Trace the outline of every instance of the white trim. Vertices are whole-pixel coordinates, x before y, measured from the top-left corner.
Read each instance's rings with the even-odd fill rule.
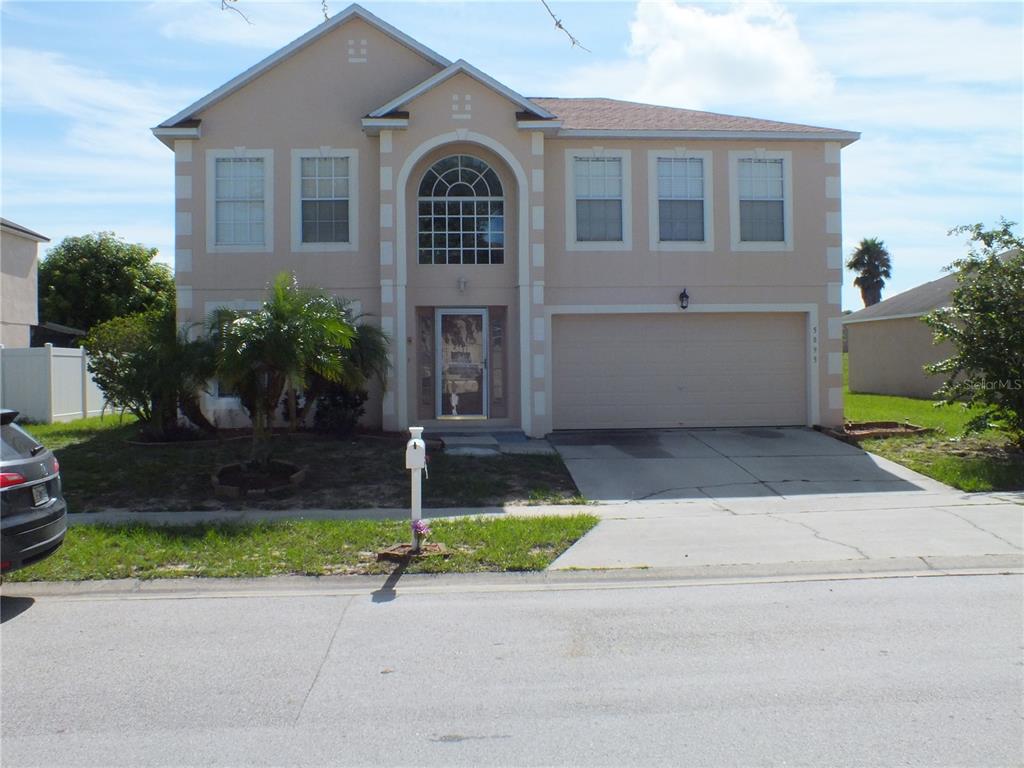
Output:
[[[555,119],[548,119],[544,120],[517,120],[516,127],[522,130],[532,130],[548,132],[554,134],[562,125],[562,121]]]
[[[877,316],[866,318],[857,318],[855,313],[842,317],[842,323],[845,325],[881,321],[918,318],[923,316],[934,310],[927,310],[929,311],[901,314]]]
[[[790,252],[794,250],[793,213],[794,202],[793,195],[793,167],[791,151],[769,151],[758,149],[754,150],[729,150],[729,182],[731,250],[735,252]],[[740,213],[738,179],[738,162],[745,159],[782,160],[783,186],[783,217],[784,241],[753,242],[740,240]]]
[[[183,273],[192,271],[192,249],[175,249],[175,256],[174,269],[175,273]]]
[[[842,251],[840,246],[828,246],[826,250],[826,261],[828,269],[842,269]]]
[[[837,282],[830,282],[826,284],[827,296],[827,303],[833,305],[837,305],[841,304],[841,284]]]
[[[393,170],[391,166],[381,166],[379,170],[379,177],[380,191],[393,191]]]
[[[544,172],[543,168],[535,168],[531,170],[531,191],[535,193],[540,193],[544,191]]]
[[[545,247],[543,243],[535,243],[531,245],[532,265],[534,267],[540,268],[544,266],[545,258]]]
[[[611,149],[600,147],[578,147],[565,149],[565,214],[566,250],[583,252],[632,251],[632,217],[633,213],[631,176],[631,149]],[[617,158],[621,160],[622,174],[622,241],[576,241],[576,207],[574,161],[576,157],[605,158]]]
[[[422,56],[429,61],[442,67],[447,67],[451,62],[435,52],[358,5],[353,4],[330,19],[324,22],[264,59],[162,123],[153,131],[164,130],[221,100],[311,43],[352,18],[359,18]]]
[[[544,156],[544,135],[541,133],[533,133],[531,136],[531,153],[535,156]]]
[[[192,199],[192,175],[175,175],[175,199],[182,200]]]
[[[648,209],[650,250],[655,251],[673,252],[690,251],[709,252],[714,250],[714,222],[713,153],[709,151],[681,150],[648,150]],[[659,200],[657,164],[660,158],[671,159],[684,159],[693,158],[702,160],[703,165],[704,241],[660,241]]]
[[[827,176],[825,180],[825,196],[829,199],[839,199],[841,196],[841,184],[839,176]]]
[[[826,164],[839,164],[841,156],[841,143],[830,141],[824,145],[824,158]]]
[[[826,234],[832,234],[841,235],[841,212],[836,211],[831,213],[831,211],[826,213]]]
[[[159,139],[198,139],[201,135],[200,129],[197,125],[196,127],[158,127],[151,129],[152,134]]]
[[[193,233],[193,219],[191,211],[177,211],[175,214],[175,237],[190,237]]]
[[[532,206],[531,213],[531,217],[532,229],[538,231],[544,231],[545,209],[543,205]]]
[[[834,316],[827,319],[827,330],[829,340],[839,340],[842,336],[842,318],[839,316]]]
[[[274,151],[270,149],[259,149],[236,148],[232,149],[206,149],[206,211],[205,224],[207,253],[272,253],[274,249]],[[262,158],[264,163],[264,241],[262,245],[216,245],[216,208],[215,187],[216,175],[215,171],[217,159],[239,159],[242,158]]]
[[[860,138],[860,133],[843,131],[823,131],[815,132],[793,131],[739,131],[693,130],[639,130],[635,131],[618,129],[562,129],[556,134],[560,138],[611,138],[634,139],[664,139],[683,138],[709,140],[791,140],[826,141],[852,143]]]
[[[393,242],[388,240],[380,241],[380,266],[387,266],[394,263],[394,249]]]
[[[801,313],[807,315],[807,353],[806,357],[807,379],[807,401],[806,426],[812,426],[821,423],[820,410],[820,379],[817,336],[818,316],[818,305],[813,303],[745,304],[690,304],[687,310],[681,310],[678,304],[657,305],[550,305],[545,307],[545,357],[552,361],[552,320],[555,315],[618,314],[753,313]],[[553,375],[554,362],[545,381],[545,391],[547,400],[552,403]],[[546,417],[545,423],[546,431],[551,431],[551,417]]]
[[[842,352],[829,352],[827,359],[827,373],[831,376],[842,374]]]
[[[842,410],[844,406],[843,399],[843,392],[842,388],[833,387],[828,389],[828,404],[830,410]]]
[[[395,335],[397,359],[395,389],[398,393],[398,429],[408,428],[407,343],[404,321],[405,307],[405,291],[408,263],[408,238],[406,232],[406,189],[412,169],[430,151],[445,144],[457,142],[475,143],[490,149],[506,163],[515,177],[518,189],[517,282],[520,292],[520,366],[522,379],[528,384],[529,360],[529,345],[524,342],[529,332],[529,222],[527,214],[529,207],[529,190],[527,174],[513,153],[501,143],[486,135],[471,131],[460,130],[438,135],[423,142],[410,152],[401,167],[395,185],[396,211],[396,300],[399,316],[398,325],[401,332]],[[521,418],[523,429],[529,433],[530,415],[528,394],[524,386],[521,392]]]
[[[359,167],[358,150],[351,148],[335,148],[324,146],[319,148],[299,149],[291,149],[291,249],[293,253],[322,253],[349,252],[358,250],[359,192]],[[348,242],[326,243],[302,243],[302,230],[301,203],[301,160],[308,157],[319,158],[347,158],[349,162],[349,238]]]
[[[176,285],[176,309],[191,309],[193,305],[193,290],[192,286],[180,285]]]
[[[532,112],[543,118],[554,118],[555,116],[476,68],[464,60],[458,59],[443,70],[428,78],[387,103],[369,113],[368,118],[381,118],[393,112],[457,74],[465,74],[507,98],[524,110]]]
[[[363,118],[361,122],[364,132],[368,135],[373,135],[396,129],[400,130],[408,128],[409,122],[408,118]],[[390,151],[382,149],[382,154]]]
[[[439,420],[485,420],[489,418],[490,373],[489,348],[490,334],[489,313],[487,308],[459,308],[437,307],[435,311],[435,356],[434,365],[436,373],[435,377],[435,418]],[[483,336],[482,343],[483,358],[482,373],[483,387],[481,408],[482,414],[470,414],[455,416],[443,416],[442,363],[443,359],[442,318],[446,315],[473,315],[482,317]]]

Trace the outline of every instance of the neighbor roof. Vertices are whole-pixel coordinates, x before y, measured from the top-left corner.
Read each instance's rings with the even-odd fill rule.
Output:
[[[49,238],[4,218],[0,217],[0,228],[40,242],[50,242]]]
[[[842,319],[844,324],[880,320],[917,317],[948,305],[952,291],[957,285],[957,275],[953,273],[913,288],[846,316]]]
[[[530,101],[554,114],[561,122],[561,133],[577,130],[583,131],[634,132],[685,132],[719,134],[724,132],[762,134],[767,138],[786,138],[788,134],[820,135],[822,139],[833,138],[849,141],[859,139],[859,133],[814,126],[632,102],[606,98],[568,98],[530,97]]]
[[[449,61],[357,4],[353,4],[269,56],[159,125],[156,130],[164,128],[179,127],[182,121],[193,119],[197,113],[233,93],[279,63],[352,18],[360,18],[440,67],[448,67]]]

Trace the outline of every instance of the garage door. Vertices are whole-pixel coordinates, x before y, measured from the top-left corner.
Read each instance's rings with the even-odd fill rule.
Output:
[[[553,317],[553,427],[559,429],[632,428],[795,425],[807,423],[805,314],[736,314],[566,315]]]

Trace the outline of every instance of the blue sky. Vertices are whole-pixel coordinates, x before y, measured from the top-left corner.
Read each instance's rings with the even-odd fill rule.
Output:
[[[894,275],[886,296],[942,275],[941,268],[963,252],[963,239],[945,234],[957,224],[1024,219],[1021,3],[797,3],[573,2],[551,0],[555,11],[591,52],[574,50],[551,23],[539,0],[512,3],[364,2],[367,8],[450,59],[463,58],[525,95],[605,96],[862,131],[863,138],[843,153],[844,250],[847,254],[863,236],[882,237],[894,257]],[[173,252],[173,169],[171,152],[151,136],[148,129],[321,21],[320,0],[274,3],[240,0],[252,24],[219,9],[219,0],[140,2],[4,2],[0,6],[2,53],[1,212],[8,218],[55,238],[104,229],[158,248],[169,263]],[[849,273],[844,278],[844,308],[862,306]],[[339,12],[346,4],[330,0],[330,11]]]

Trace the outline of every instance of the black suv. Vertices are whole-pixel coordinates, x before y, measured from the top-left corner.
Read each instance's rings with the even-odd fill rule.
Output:
[[[64,539],[67,526],[67,508],[62,493],[58,462],[54,454],[14,422],[18,414],[14,410],[0,409],[0,572],[9,572],[32,564],[50,555],[59,548]]]

